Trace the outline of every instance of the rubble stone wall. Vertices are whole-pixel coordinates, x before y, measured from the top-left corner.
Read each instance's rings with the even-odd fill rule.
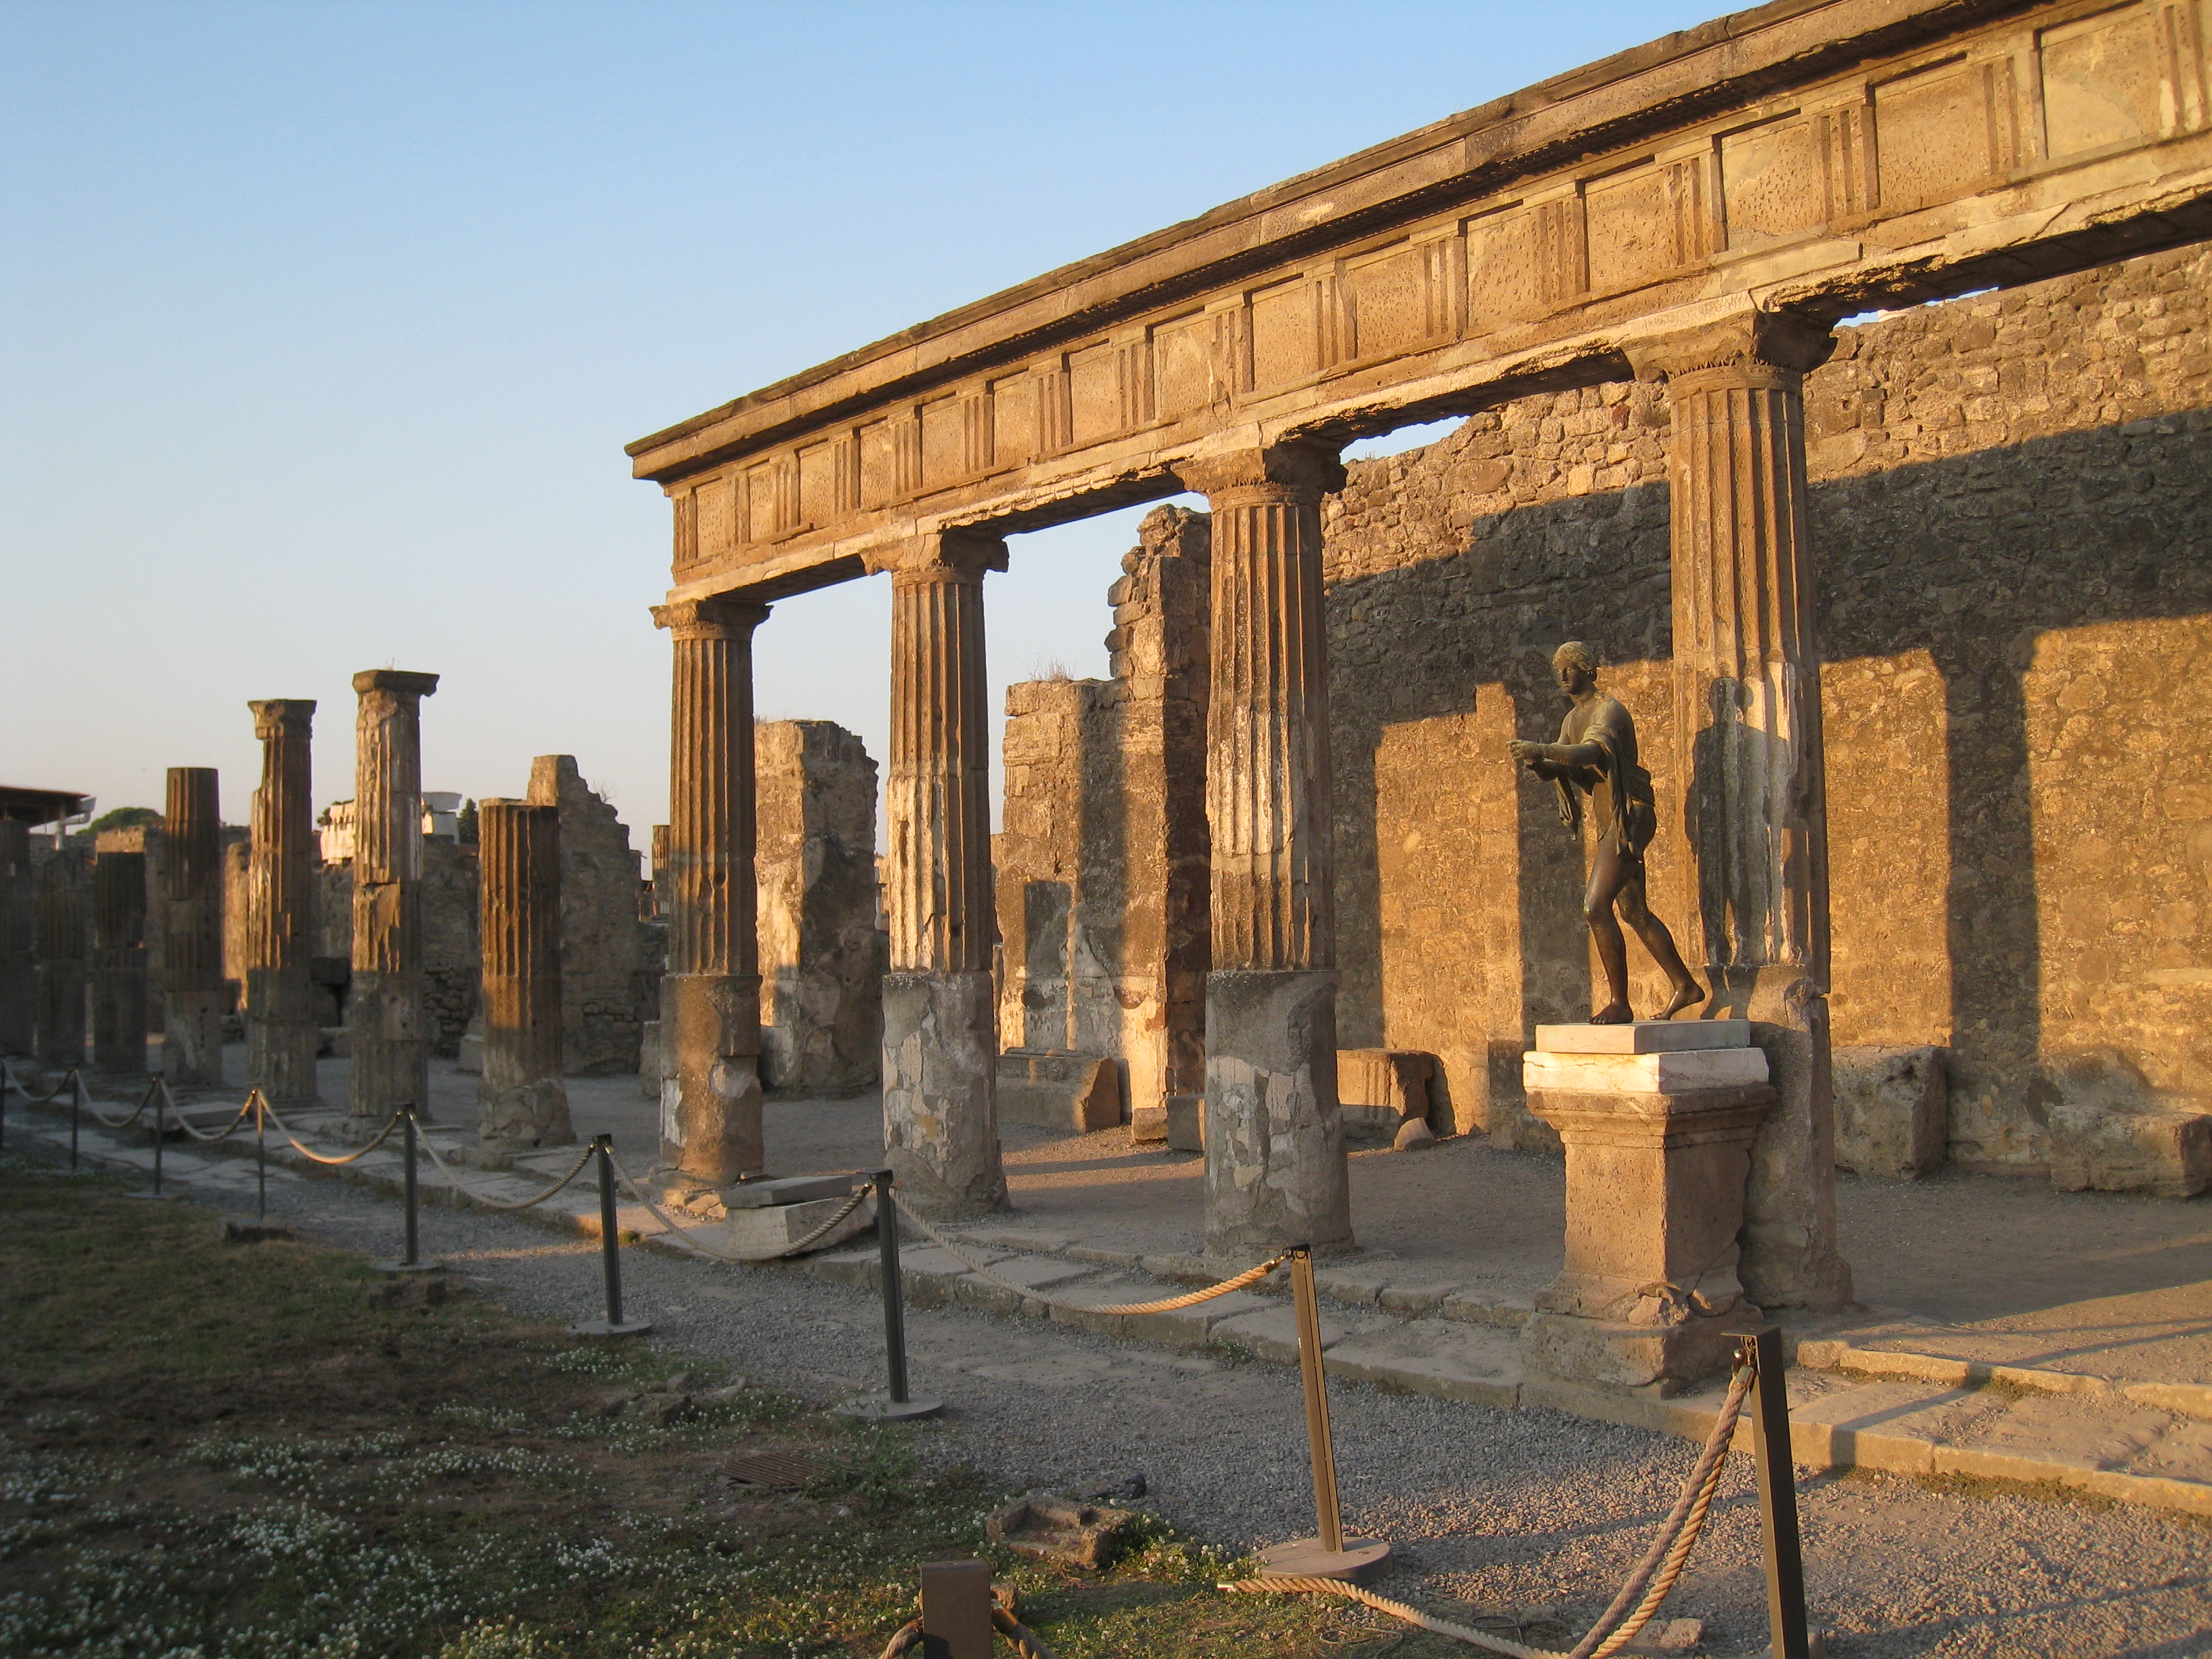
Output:
[[[615,808],[583,781],[573,756],[544,756],[534,760],[527,798],[532,804],[556,805],[560,814],[563,1065],[567,1075],[634,1074],[639,1066],[640,1021],[649,1016],[641,1000],[643,963],[640,934],[643,882],[638,854]]]
[[[1942,1045],[1950,1074],[1950,1153],[1961,1162],[2045,1163],[2050,1114],[2086,1054],[2140,1078],[2160,1102],[2212,1104],[2212,721],[2199,686],[2212,647],[2212,252],[2200,247],[1841,328],[1836,356],[1806,383],[1813,532],[1818,550],[1834,940],[1832,1009],[1838,1045]],[[1427,1049],[1443,1060],[1437,1087],[1459,1126],[1541,1143],[1520,1095],[1518,1059],[1535,1023],[1584,1018],[1594,969],[1578,908],[1584,864],[1544,791],[1516,780],[1503,750],[1509,737],[1554,738],[1562,708],[1547,659],[1561,639],[1587,640],[1608,664],[1601,682],[1632,708],[1658,794],[1662,830],[1649,854],[1654,907],[1674,921],[1684,913],[1682,803],[1671,709],[1665,394],[1652,386],[1617,384],[1505,405],[1417,453],[1354,464],[1327,518],[1343,1045]],[[1659,980],[1632,944],[1639,1007],[1656,1000]]]

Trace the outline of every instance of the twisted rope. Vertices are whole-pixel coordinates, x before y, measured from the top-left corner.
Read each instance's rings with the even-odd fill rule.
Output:
[[[150,1079],[137,1107],[130,1114],[121,1119],[110,1119],[100,1111],[82,1086],[81,1079],[76,1082],[77,1103],[95,1122],[108,1129],[119,1129],[128,1127],[140,1118],[153,1102],[163,1080],[158,1076]]]
[[[997,1275],[971,1259],[954,1243],[921,1216],[894,1192],[892,1197],[900,1212],[915,1224],[920,1231],[975,1274],[1024,1297],[1072,1311],[1117,1316],[1167,1312],[1202,1303],[1259,1281],[1291,1258],[1287,1251],[1229,1279],[1183,1295],[1143,1303],[1097,1305],[1051,1297]]]
[[[15,1074],[12,1065],[0,1060],[0,1099],[4,1099],[4,1088],[10,1085],[21,1094],[27,1104],[36,1105],[50,1103],[62,1096],[65,1090],[78,1091],[82,1087],[78,1067],[68,1067],[62,1081],[44,1095],[34,1094]]]
[[[483,1197],[467,1187],[453,1167],[443,1159],[428,1137],[422,1134],[417,1142],[456,1188],[467,1196],[472,1205],[494,1212],[520,1212],[547,1200],[570,1184],[589,1163],[593,1148],[585,1146],[573,1167],[556,1182],[526,1200],[510,1203]]]
[[[628,1188],[633,1197],[691,1246],[713,1259],[730,1262],[746,1262],[776,1260],[801,1253],[838,1228],[869,1197],[871,1189],[865,1186],[855,1191],[836,1213],[804,1237],[765,1256],[751,1256],[723,1251],[705,1242],[703,1234],[678,1220],[642,1188],[617,1158],[610,1147],[609,1159],[622,1182]]]
[[[1749,1364],[1739,1364],[1711,1435],[1674,1506],[1649,1548],[1609,1605],[1570,1654],[1534,1648],[1443,1620],[1339,1579],[1263,1577],[1221,1584],[1223,1590],[1247,1593],[1303,1593],[1332,1595],[1352,1600],[1433,1632],[1519,1659],[1611,1659],[1635,1638],[1664,1601],[1686,1565],[1717,1492],[1721,1470],[1755,1372]]]
[[[256,1099],[262,1097],[258,1088],[252,1091],[236,1115],[220,1132],[204,1133],[193,1127],[177,1107],[164,1082],[161,1087],[177,1123],[191,1138],[204,1143],[212,1143],[227,1139],[251,1115]]]
[[[351,1164],[375,1151],[402,1121],[406,1109],[397,1110],[373,1140],[356,1152],[343,1157],[329,1157],[318,1153],[301,1142],[264,1098],[268,1120],[274,1123],[295,1149],[314,1163],[327,1166],[340,1166]]]
[[[1057,1659],[1057,1656],[1036,1634],[1020,1623],[1000,1597],[1004,1594],[994,1586],[991,1614],[994,1629],[1011,1641],[1024,1659]],[[924,1640],[921,1622],[918,1617],[903,1625],[892,1635],[879,1659],[898,1659],[921,1648]]]

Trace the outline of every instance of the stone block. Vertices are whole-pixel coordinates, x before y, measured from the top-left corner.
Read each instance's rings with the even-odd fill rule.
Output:
[[[720,1189],[718,1195],[726,1210],[735,1211],[793,1205],[822,1199],[843,1199],[851,1194],[854,1178],[849,1174],[774,1178],[749,1182]]]
[[[775,1259],[834,1216],[845,1200],[826,1199],[731,1211],[722,1223],[729,1249],[744,1260]],[[847,1218],[810,1248],[810,1251],[829,1250],[876,1225],[872,1195],[859,1205]]]
[[[988,1263],[993,1275],[1036,1291],[1056,1291],[1090,1277],[1094,1270],[1087,1267],[1039,1257],[1020,1257]],[[993,1280],[971,1273],[955,1282],[953,1294],[955,1301],[999,1314],[1028,1313],[1042,1316],[1049,1311],[1045,1304]]]
[[[1346,1140],[1370,1144],[1387,1144],[1392,1142],[1404,1120],[1393,1109],[1381,1106],[1346,1104],[1340,1109]]]
[[[1539,1310],[1523,1328],[1524,1362],[1528,1372],[1615,1388],[1650,1389],[1663,1395],[1679,1393],[1697,1381],[1727,1369],[1736,1344],[1726,1332],[1740,1323],[1737,1317],[1691,1316],[1671,1322],[1634,1322]]]
[[[1528,1052],[1523,1058],[1523,1085],[1528,1091],[1666,1095],[1767,1083],[1769,1073],[1765,1050],[1751,1048],[1615,1054]]]
[[[1168,1140],[1170,1130],[1169,1104],[1164,1103],[1150,1105],[1139,1104],[1132,1106],[1129,1125],[1132,1140],[1140,1143],[1159,1143]]]
[[[2147,1109],[2064,1109],[2053,1113],[2050,1128],[2049,1155],[2051,1184],[2060,1190],[2141,1191],[2167,1198],[2191,1198],[2212,1185],[2212,1115]]]
[[[1334,1042],[1338,975],[1332,969],[1240,970],[1211,972],[1206,979],[1206,1249],[1223,1260],[1251,1259],[1286,1244],[1305,1243],[1324,1252],[1353,1243],[1342,1120],[1336,1097]]]
[[[1941,1165],[1946,1159],[1949,1091],[1941,1048],[1864,1046],[1837,1048],[1833,1052],[1837,1164],[1860,1175],[1886,1178],[1911,1178]]]
[[[1392,1141],[1393,1151],[1404,1152],[1425,1150],[1438,1145],[1437,1136],[1425,1121],[1419,1118],[1407,1118],[1401,1122]]]
[[[1121,1121],[1120,1073],[1109,1058],[1067,1051],[1012,1048],[1000,1054],[996,1066],[1000,1120],[1089,1133],[1116,1126]]]
[[[1205,1152],[1205,1099],[1203,1096],[1170,1096],[1165,1100],[1165,1139],[1170,1149],[1195,1152]]]
[[[641,1021],[639,1075],[641,1094],[646,1098],[656,1100],[660,1099],[663,1079],[659,1020]]]
[[[1540,1024],[1536,1029],[1534,1048],[1538,1052],[1602,1054],[1641,1054],[1745,1048],[1751,1042],[1748,1019],[1717,1018],[1706,1020],[1644,1021],[1613,1024]]]
[[[456,1070],[462,1074],[481,1075],[483,1070],[484,1037],[480,1021],[472,1022],[471,1027],[461,1038],[457,1050]]]
[[[893,972],[884,976],[884,1092],[886,1163],[910,1202],[936,1215],[971,1217],[1005,1207],[1006,1182],[999,1156],[994,987],[988,971]]]
[[[1428,1117],[1431,1107],[1431,1083],[1437,1064],[1434,1055],[1410,1050],[1375,1049],[1340,1049],[1337,1054],[1340,1101],[1349,1114],[1354,1107],[1387,1111],[1391,1120],[1384,1134],[1395,1134],[1397,1120]]]
[[[1499,1332],[1432,1321],[1420,1321],[1347,1337],[1325,1351],[1324,1370],[1355,1380],[1504,1409],[1518,1406],[1522,1364],[1516,1340]]]
[[[1299,1359],[1296,1309],[1279,1300],[1267,1299],[1264,1307],[1217,1322],[1211,1334],[1212,1340],[1235,1346],[1261,1358],[1292,1364]],[[1398,1328],[1401,1322],[1395,1318],[1335,1313],[1325,1305],[1320,1311],[1322,1345],[1325,1352],[1348,1339],[1376,1335]],[[1241,1292],[1218,1300],[1233,1301]]]

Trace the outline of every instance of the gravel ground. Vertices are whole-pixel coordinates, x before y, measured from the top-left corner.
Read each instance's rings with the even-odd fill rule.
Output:
[[[2184,1516],[1979,1485],[1940,1485],[1857,1473],[1800,1482],[1810,1596],[1831,1654],[1863,1659],[1914,1656],[2158,1659],[2212,1654],[2212,1526]],[[1296,1373],[1267,1364],[1232,1364],[1092,1337],[1037,1322],[933,1308],[908,1312],[915,1390],[948,1401],[946,1417],[921,1429],[926,1455],[938,1463],[969,1463],[1019,1486],[1103,1486],[1141,1470],[1152,1486],[1146,1505],[1215,1541],[1250,1548],[1311,1531],[1310,1488]],[[1376,1587],[1451,1614],[1453,1602],[1582,1627],[1609,1596],[1673,1499],[1695,1453],[1686,1443],[1541,1411],[1500,1412],[1334,1382],[1331,1399],[1347,1529],[1392,1540],[1396,1566]],[[793,1273],[703,1264],[634,1249],[624,1252],[625,1311],[655,1322],[655,1341],[732,1365],[758,1382],[823,1400],[881,1385],[882,1337],[874,1296]],[[520,1312],[585,1318],[599,1313],[599,1251],[510,1218],[433,1210],[423,1217],[425,1243]],[[1765,1651],[1764,1595],[1747,1460],[1732,1458],[1705,1540],[1666,1612],[1705,1620],[1707,1652],[1736,1656]],[[386,1255],[397,1242],[397,1206],[347,1185],[289,1180],[271,1183],[271,1212],[331,1242]]]

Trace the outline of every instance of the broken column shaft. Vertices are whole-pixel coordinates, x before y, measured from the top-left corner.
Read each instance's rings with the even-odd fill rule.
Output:
[[[1352,1243],[1345,1146],[1336,1079],[1333,842],[1320,499],[1344,477],[1329,453],[1283,448],[1192,464],[1183,481],[1207,493],[1212,511],[1212,623],[1206,803],[1211,837],[1212,970],[1207,978],[1206,1144],[1208,1253],[1243,1259],[1292,1243],[1338,1249]]]
[[[163,1071],[171,1084],[206,1086],[222,1083],[222,1024],[227,1001],[223,975],[222,867],[218,773],[212,768],[173,768],[168,770],[163,866],[166,911],[163,945],[165,1030]]]
[[[673,636],[671,801],[666,869],[656,872],[656,895],[668,915],[668,960],[661,984],[661,1163],[694,1183],[722,1184],[763,1169],[755,864],[755,798],[751,638],[769,607],[734,599],[712,599],[656,607],[653,619]]]
[[[990,964],[994,929],[988,809],[988,750],[982,586],[985,570],[1006,568],[1004,542],[980,536],[947,533],[917,539],[885,561],[893,578],[891,747],[886,799],[889,836],[885,896],[890,937],[890,970],[884,978],[884,1091],[887,1163],[913,1203],[942,1215],[971,1215],[1004,1207],[1006,1190],[998,1139],[996,1099],[997,1031]]]
[[[387,670],[358,672],[352,682],[358,696],[351,976],[348,1010],[350,1054],[349,1112],[356,1134],[374,1134],[400,1105],[413,1105],[419,1117],[428,1119],[428,1042],[422,909],[422,833],[420,769],[420,702],[439,684],[434,674]]]
[[[317,860],[311,784],[311,730],[314,701],[270,700],[249,703],[263,748],[263,781],[252,797],[248,875],[248,926],[244,996],[248,1047],[247,1079],[279,1106],[317,1100],[316,1060],[319,1041],[311,964],[316,931]]]
[[[49,1066],[76,1066],[83,1062],[86,1032],[86,920],[82,886],[85,862],[80,851],[65,847],[46,862],[39,875],[37,932],[39,969],[38,1059]]]
[[[96,1073],[135,1077],[144,1073],[149,1012],[147,921],[147,860],[143,851],[98,850],[93,870],[94,958],[92,1012],[93,1065]]]
[[[560,822],[558,807],[500,799],[480,800],[483,1067],[478,1087],[479,1138],[487,1147],[510,1148],[570,1144],[574,1139],[562,1075],[562,988],[561,951]]]

